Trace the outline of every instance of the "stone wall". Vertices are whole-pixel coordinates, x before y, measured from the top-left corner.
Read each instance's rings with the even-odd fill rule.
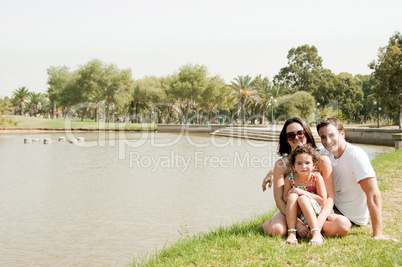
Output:
[[[176,132],[203,133],[210,133],[221,128],[224,128],[228,126],[222,125],[206,125],[186,124],[158,124],[157,127],[157,131],[160,132]]]
[[[392,137],[392,134],[401,133],[402,131],[397,129],[389,129],[367,128],[351,128],[345,127],[346,140],[349,142],[354,143],[369,144],[378,145],[391,146],[395,146],[395,141]]]

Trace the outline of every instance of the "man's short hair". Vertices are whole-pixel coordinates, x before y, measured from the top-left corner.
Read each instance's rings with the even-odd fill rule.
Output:
[[[316,129],[317,127],[317,132],[319,133],[320,128],[330,125],[331,125],[335,126],[338,130],[339,131],[343,131],[344,129],[344,127],[342,123],[338,118],[328,116],[324,118],[317,124]]]

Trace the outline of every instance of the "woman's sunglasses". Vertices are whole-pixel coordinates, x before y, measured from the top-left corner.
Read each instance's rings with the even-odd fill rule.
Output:
[[[296,132],[290,132],[286,133],[287,140],[289,141],[293,141],[295,138],[297,134],[298,138],[300,138],[304,137],[304,136],[306,132],[304,130],[300,130]]]

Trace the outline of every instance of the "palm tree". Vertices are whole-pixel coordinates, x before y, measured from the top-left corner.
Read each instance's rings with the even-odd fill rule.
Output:
[[[30,94],[29,92],[31,107],[31,116],[36,115],[36,114],[38,111],[38,106],[40,103],[42,96],[42,94],[40,93],[31,92]]]
[[[272,86],[270,90],[271,96],[274,96],[272,97],[277,98],[283,95],[285,95],[285,87],[281,85],[275,84],[277,85]]]
[[[29,97],[29,93],[30,94],[27,88],[26,87],[22,87],[13,91],[13,97],[17,98],[19,100],[20,104],[20,115],[23,115],[25,106],[25,99],[26,101]]]
[[[251,98],[252,94],[250,94],[252,89],[254,89],[254,81],[250,76],[246,75],[247,76],[242,76],[238,75],[236,79],[235,77],[234,79],[229,86],[231,88],[235,91],[229,94],[234,95],[232,94],[236,95],[236,96],[240,103],[240,111],[242,123],[244,125],[246,124],[245,113],[245,104],[247,99]]]
[[[11,98],[10,99],[10,103],[13,108],[12,114],[15,115],[17,115],[18,111],[20,108],[20,102],[18,98],[14,96]]]
[[[260,113],[261,117],[265,118],[264,117],[264,115],[263,115],[271,104],[271,98],[272,96],[274,100],[285,94],[285,88],[281,85],[277,84],[273,86],[269,84],[264,84],[260,87],[256,89],[261,99],[261,100],[258,104],[260,105],[258,106]]]

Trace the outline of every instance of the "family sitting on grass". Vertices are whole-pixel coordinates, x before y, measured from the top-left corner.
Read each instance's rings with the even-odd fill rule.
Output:
[[[373,237],[378,240],[399,241],[383,235],[382,230],[381,205],[381,197],[374,170],[366,153],[360,148],[345,141],[345,132],[342,124],[337,118],[327,117],[317,124],[317,130],[323,146],[317,154],[317,148],[310,127],[301,118],[293,117],[286,121],[279,137],[279,154],[283,157],[275,163],[274,169],[269,172],[263,181],[262,187],[264,191],[273,184],[274,196],[278,210],[271,219],[266,221],[262,226],[266,234],[272,236],[276,235],[287,236],[286,242],[290,244],[298,244],[297,234],[302,237],[311,237],[309,244],[314,245],[321,245],[325,237],[346,236],[349,232],[352,225],[367,225],[369,218],[371,218]]]

